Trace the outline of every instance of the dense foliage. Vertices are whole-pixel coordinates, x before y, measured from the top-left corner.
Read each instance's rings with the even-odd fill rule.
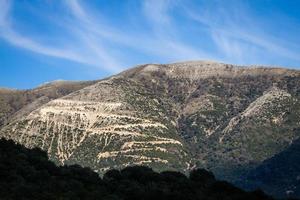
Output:
[[[57,166],[52,162],[48,160],[47,154],[39,149],[28,149],[11,141],[0,139],[0,199],[7,199],[89,199],[131,199],[129,200],[154,199],[188,199],[271,199],[265,195],[260,191],[250,193],[237,188],[226,182],[222,181],[217,181],[212,173],[202,169],[198,169],[191,172],[189,178],[178,172],[173,172],[169,171],[158,173],[147,167],[130,167],[120,170],[110,170],[101,179],[99,175],[88,168],[84,168],[77,165],[67,166]]]
[[[300,139],[293,142],[287,149],[283,151],[271,158],[263,162],[260,166],[253,170],[245,177],[244,176],[244,181],[240,184],[242,187],[250,189],[254,188],[259,187],[268,193],[276,195],[278,197],[284,198],[285,197],[300,197],[300,178],[299,174],[300,168],[299,161],[300,163]]]

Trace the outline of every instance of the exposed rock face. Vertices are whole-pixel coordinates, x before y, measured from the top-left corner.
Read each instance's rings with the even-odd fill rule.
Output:
[[[299,100],[300,92],[300,71],[277,68],[249,67],[241,67],[225,64],[203,61],[195,62],[176,63],[167,65],[142,65],[101,81],[65,96],[51,101],[34,110],[28,115],[19,115],[17,120],[1,129],[1,135],[12,139],[29,147],[38,146],[48,151],[50,158],[58,163],[65,164],[78,163],[84,166],[88,166],[101,173],[111,167],[119,168],[129,165],[139,164],[148,165],[158,170],[175,169],[184,171],[194,167],[204,167],[210,169],[220,177],[231,180],[236,180],[250,169],[254,168],[267,159],[287,148],[295,139],[299,138],[300,106]]]
[[[55,81],[53,82],[47,83],[36,88],[31,90],[17,90],[2,88],[0,88],[0,127],[10,122],[11,121],[29,113],[34,110],[51,100],[64,96],[70,93],[83,88],[89,85],[96,83],[96,81],[75,82],[69,81]]]
[[[40,108],[32,112],[25,118],[4,128],[3,133],[5,137],[13,139],[29,147],[39,146],[48,151],[50,158],[62,164],[67,163],[78,163],[89,166],[96,170],[101,171],[106,170],[111,167],[122,167],[135,164],[150,164],[157,169],[188,169],[188,153],[183,144],[179,135],[175,134],[175,126],[169,122],[165,108],[159,103],[157,99],[150,99],[137,91],[148,92],[135,82],[130,80],[116,78],[112,78],[108,80],[105,80],[59,99],[51,101]]]

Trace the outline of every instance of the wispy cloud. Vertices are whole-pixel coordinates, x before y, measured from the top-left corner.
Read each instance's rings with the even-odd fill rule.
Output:
[[[67,49],[57,48],[50,47],[39,43],[33,40],[32,38],[21,35],[13,28],[10,22],[10,14],[9,16],[11,6],[11,2],[8,0],[0,0],[0,6],[2,10],[0,16],[0,36],[7,41],[12,44],[21,48],[27,49],[34,52],[45,55],[61,58],[70,60],[82,63],[90,64],[94,64],[93,63],[80,56],[79,54],[71,51]]]
[[[2,30],[2,27],[6,26],[8,20],[7,17],[9,11],[10,5],[9,1],[7,0],[1,0],[0,3],[1,10],[0,15],[0,26]]]
[[[75,30],[77,33],[78,39],[83,42],[83,44],[87,50],[91,51],[101,64],[110,70],[116,72],[122,70],[122,65],[120,58],[114,57],[108,53],[109,49],[104,44],[101,39],[115,40],[115,38],[119,39],[117,35],[113,32],[108,30],[108,28],[101,25],[94,20],[84,9],[80,3],[76,0],[66,0],[66,4],[70,9],[75,17],[78,21],[75,22],[77,26],[80,26],[80,30]],[[121,38],[125,40],[126,42],[125,38]],[[120,42],[121,40],[117,40]]]
[[[181,42],[176,36],[178,32],[177,28],[170,23],[171,17],[168,13],[169,9],[173,6],[175,1],[170,1],[166,0],[164,1],[149,0],[143,1],[141,10],[143,15],[145,15],[140,17],[146,17],[152,28],[152,30],[144,31],[140,30],[136,33],[119,31],[117,27],[109,26],[102,22],[101,24],[99,19],[90,14],[91,12],[86,10],[80,1],[76,0],[73,1],[69,0],[66,3],[74,15],[80,22],[80,23],[84,28],[83,30],[87,31],[98,37],[102,38],[109,42],[118,44],[118,45],[137,50],[142,53],[153,55],[160,57],[164,60],[171,61],[169,60],[192,59],[209,58],[210,56],[199,49],[195,49]]]
[[[147,19],[149,20],[154,32],[154,35],[156,39],[161,45],[163,52],[171,52],[173,60],[204,59],[213,59],[212,55],[198,47],[194,47],[190,45],[185,44],[180,38],[180,27],[173,23],[173,19],[170,13],[176,9],[180,8],[181,1],[172,0],[174,1],[166,0],[145,0],[143,4],[143,12]]]
[[[77,38],[75,38],[75,41],[82,41],[77,46],[71,45],[75,42],[70,40],[63,44],[54,44],[51,46],[38,42],[32,37],[19,34],[17,30],[15,30],[10,22],[10,11],[12,2],[8,0],[0,0],[0,4],[2,11],[0,15],[0,36],[8,42],[14,45],[40,54],[69,60],[85,64],[92,66],[97,66],[101,67],[106,70],[115,72],[121,70],[121,63],[118,63],[114,58],[107,54],[106,50],[102,48],[98,40],[92,38],[87,30],[80,30],[81,34],[77,34]],[[78,4],[76,8],[75,0],[74,0],[73,7],[74,10],[78,16],[82,21],[85,17],[84,12]],[[72,24],[71,27],[77,27],[76,24]],[[80,49],[76,51],[72,49]]]
[[[201,26],[205,26],[210,32],[212,38],[220,51],[224,52],[227,57],[231,58],[235,57],[237,60],[242,61],[252,59],[267,51],[267,52],[298,61],[300,60],[300,54],[292,49],[293,44],[287,44],[288,42],[287,38],[278,38],[272,35],[272,33],[265,33],[267,28],[265,24],[272,24],[272,21],[264,21],[264,23],[258,23],[262,20],[250,12],[246,5],[238,1],[235,1],[234,7],[223,3],[225,2],[212,1],[212,3],[207,6],[197,7],[197,9],[189,7],[185,7],[185,11],[190,18],[199,22]],[[272,31],[281,31],[276,29]],[[254,58],[254,62],[258,62]]]
[[[59,13],[52,23],[61,26],[61,33],[52,37],[58,42],[50,43],[43,39],[51,36],[45,32],[44,38],[38,38],[29,31],[24,33],[16,28],[19,23],[25,23],[14,18],[13,11],[15,1],[9,0],[0,0],[0,37],[16,47],[26,49],[39,54],[70,60],[109,71],[116,72],[131,64],[137,64],[135,60],[140,56],[145,63],[149,59],[159,62],[167,62],[180,60],[213,59],[242,64],[251,62],[261,63],[266,62],[277,56],[296,61],[300,60],[299,45],[278,37],[265,33],[264,27],[259,18],[255,16],[243,1],[234,1],[234,7],[221,1],[197,1],[197,5],[193,1],[173,0],[147,0],[134,2],[130,1],[121,1],[125,4],[134,6],[130,8],[130,12],[123,12],[121,25],[126,24],[126,28],[121,28],[119,24],[110,19],[109,15],[102,13],[99,7],[94,8],[90,1],[70,0],[60,1],[59,6],[65,12]],[[36,13],[44,14],[39,9],[33,9]],[[264,55],[269,54],[268,60]]]

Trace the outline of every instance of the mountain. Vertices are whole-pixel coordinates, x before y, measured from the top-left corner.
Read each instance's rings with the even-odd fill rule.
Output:
[[[6,124],[13,119],[23,115],[27,114],[36,109],[42,105],[52,100],[66,95],[70,93],[83,88],[87,86],[95,83],[97,81],[87,81],[83,82],[77,81],[79,82],[71,81],[56,81],[52,82],[46,83],[34,89],[30,90],[17,90],[5,88],[0,88],[0,127]]]
[[[47,151],[50,158],[58,164],[77,164],[90,167],[98,173],[103,173],[111,168],[123,168],[130,165],[147,165],[158,171],[167,170],[180,170],[184,172],[199,167],[211,170],[219,178],[235,182],[268,159],[288,148],[292,142],[299,138],[300,104],[300,72],[296,70],[256,66],[248,67],[205,61],[176,63],[163,65],[155,64],[141,65],[78,90],[59,98],[52,100],[33,110],[28,114],[20,115],[12,122],[2,127],[0,131],[0,136],[13,140],[30,148],[39,147]]]

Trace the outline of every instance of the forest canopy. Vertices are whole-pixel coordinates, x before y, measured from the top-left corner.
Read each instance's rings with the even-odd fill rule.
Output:
[[[177,200],[181,199],[190,200],[205,199],[209,200],[218,199],[273,199],[259,190],[251,192],[247,192],[240,189],[227,182],[216,180],[213,174],[203,169],[195,169],[187,176],[179,172],[171,171],[167,171],[159,173],[152,170],[151,168],[143,166],[137,166],[127,167],[121,170],[113,169],[106,172],[103,177],[90,169],[78,165],[64,166],[57,166],[48,159],[47,153],[37,148],[29,149],[10,140],[0,139],[0,199],[29,199],[58,200],[73,199],[71,200],[88,199],[123,200],[151,200],[168,199]]]

